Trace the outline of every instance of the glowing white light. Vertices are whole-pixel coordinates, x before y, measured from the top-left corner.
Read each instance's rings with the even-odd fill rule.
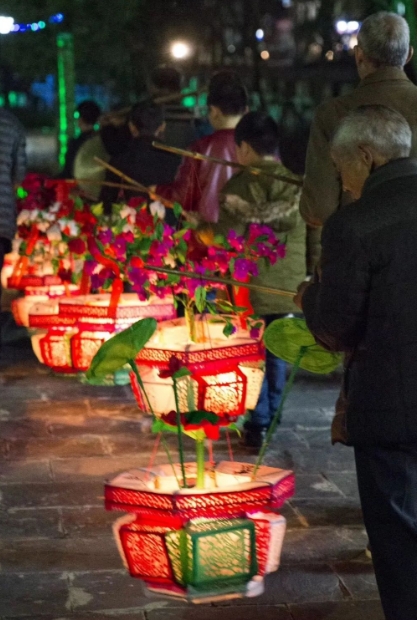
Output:
[[[9,34],[14,28],[14,20],[12,17],[4,16],[0,16],[0,34]]]
[[[255,35],[258,40],[263,40],[264,36],[264,31],[261,29],[257,29]]]
[[[349,21],[347,24],[347,32],[349,33],[353,33],[358,31],[359,27],[359,22],[357,21]]]
[[[339,20],[336,24],[336,29],[339,34],[344,34],[347,30],[347,22],[343,20]]]
[[[184,59],[190,56],[191,52],[191,46],[187,43],[179,41],[175,41],[171,46],[171,54],[174,58],[179,59]]]
[[[354,20],[347,21],[343,20],[340,20],[336,22],[336,30],[340,35],[357,33],[360,27],[360,23],[358,21]]]
[[[358,39],[356,35],[352,35],[350,38],[349,43],[349,47],[350,49],[354,49],[354,47],[358,45]]]

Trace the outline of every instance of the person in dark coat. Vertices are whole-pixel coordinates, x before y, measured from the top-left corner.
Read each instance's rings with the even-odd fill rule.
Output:
[[[131,139],[127,148],[122,152],[110,159],[110,164],[131,178],[145,186],[154,185],[161,183],[168,183],[174,179],[176,171],[181,160],[178,156],[156,149],[151,144],[164,131],[164,119],[162,107],[149,103],[141,103],[133,106],[129,120],[129,127],[131,134]],[[117,188],[103,186],[100,196],[100,201],[103,201],[106,213],[111,211],[111,204],[123,200],[128,200],[132,197],[140,196],[139,192],[122,191]],[[120,177],[108,170],[104,181],[116,183],[123,183]],[[144,199],[148,198],[148,194],[143,194]]]
[[[344,382],[345,416],[339,416],[335,439],[354,446],[360,496],[364,519],[370,542],[378,587],[387,620],[415,620],[417,616],[417,287],[417,160],[408,158],[412,144],[412,131],[404,117],[392,109],[375,105],[361,107],[347,115],[340,124],[332,141],[331,152],[345,190],[351,193],[355,201],[331,215],[323,229],[320,274],[312,284],[302,284],[295,300],[304,312],[308,326],[318,341],[330,350],[347,352]]]
[[[79,150],[84,143],[95,135],[95,127],[101,113],[101,109],[95,101],[89,100],[85,100],[79,104],[76,110],[78,116],[77,121],[80,132],[79,136],[70,140],[68,143],[64,166],[58,178],[69,179],[74,179],[74,167],[75,159]]]
[[[16,117],[6,110],[0,108],[0,273],[3,266],[5,254],[11,251],[11,243],[16,231],[15,185],[24,179],[26,171],[26,141],[24,129]],[[0,302],[1,300],[1,284],[0,286]]]

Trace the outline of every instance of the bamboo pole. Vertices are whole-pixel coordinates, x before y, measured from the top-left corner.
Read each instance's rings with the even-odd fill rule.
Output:
[[[138,193],[144,191],[136,186],[104,181],[100,181],[85,179],[65,179],[65,182],[71,185],[77,185],[80,183],[92,185],[106,186],[111,187],[133,191]]]
[[[166,208],[173,209],[174,207],[174,203],[150,191],[147,187],[136,181],[132,178],[126,175],[116,168],[105,162],[97,157],[93,159],[103,167],[109,170],[115,174],[120,177],[125,181],[135,186],[140,192],[147,193],[152,200],[157,200],[163,204]],[[181,214],[184,219],[190,221],[194,221],[192,215],[183,210]]]
[[[203,161],[207,161],[221,165],[238,168],[238,169],[247,171],[254,175],[263,176],[267,176],[295,186],[302,187],[303,183],[301,178],[297,179],[270,172],[261,168],[251,166],[247,166],[231,161],[213,157],[196,152],[186,150],[170,146],[154,141],[152,144],[153,147],[181,156]]]
[[[207,88],[205,88],[189,93],[172,93],[168,95],[161,96],[154,99],[149,98],[149,101],[156,105],[163,105],[179,101],[188,97],[197,97],[202,93],[206,92]],[[100,117],[99,122],[102,124],[106,124],[111,123],[112,119],[116,119],[125,117],[129,114],[132,109],[132,106],[127,106],[127,107],[114,111],[105,113]],[[143,102],[146,103],[146,100]]]
[[[143,268],[147,270],[189,278],[198,279],[202,281],[206,281],[220,283],[231,286],[249,288],[249,289],[264,293],[272,294],[285,297],[292,298],[296,295],[296,292],[278,289],[259,285],[248,282],[242,282],[237,280],[219,277],[212,275],[203,275],[192,272],[185,272],[175,269],[154,266],[145,264]]]

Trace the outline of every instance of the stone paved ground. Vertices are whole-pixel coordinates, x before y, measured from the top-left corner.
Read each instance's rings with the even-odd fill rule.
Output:
[[[332,448],[329,444],[329,426],[340,377],[324,378],[304,375],[299,378],[286,408],[284,419],[267,457],[267,463],[296,470],[297,495],[284,509],[288,524],[280,571],[268,577],[266,593],[262,597],[221,604],[197,606],[144,597],[140,582],[130,578],[122,567],[111,533],[114,514],[105,512],[102,505],[103,479],[121,470],[147,464],[153,441],[149,431],[149,420],[138,412],[128,387],[105,388],[86,386],[66,378],[57,378],[40,366],[22,341],[21,346],[5,347],[0,354],[0,620],[19,618],[35,620],[96,620],[100,618],[134,620],[251,620],[261,616],[263,620],[383,620],[371,564],[363,552],[366,542],[357,495],[352,451],[341,446]],[[235,456],[243,461],[248,456],[237,445]],[[226,456],[224,443],[220,442],[216,455]]]

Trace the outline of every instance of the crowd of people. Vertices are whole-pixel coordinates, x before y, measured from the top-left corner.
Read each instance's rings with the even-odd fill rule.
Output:
[[[309,140],[303,188],[276,178],[277,174],[293,180],[297,175],[283,166],[279,158],[280,132],[276,122],[263,112],[249,111],[246,87],[236,74],[226,70],[214,75],[208,86],[208,116],[213,132],[189,143],[188,150],[262,169],[265,173],[253,177],[248,168],[234,172],[233,168],[212,161],[177,157],[154,148],[151,141],[166,139],[175,146],[175,133],[166,124],[163,107],[156,98],[164,84],[160,73],[150,97],[131,108],[127,122],[105,124],[97,136],[94,129],[100,111],[90,106],[79,107],[81,136],[70,147],[62,176],[73,177],[78,154],[94,140],[114,167],[147,187],[150,194],[181,203],[186,211],[193,213],[206,244],[211,235],[233,229],[243,235],[251,221],[269,224],[286,242],[286,257],[268,271],[261,269],[257,281],[277,288],[298,291],[293,302],[263,293],[251,294],[250,303],[267,324],[278,317],[301,311],[317,341],[329,350],[345,352],[344,380],[332,428],[332,441],[354,446],[360,497],[380,594],[387,620],[417,620],[417,319],[414,308],[417,297],[417,161],[411,157],[417,154],[417,87],[407,78],[403,68],[412,56],[408,23],[397,14],[382,12],[370,16],[362,23],[355,54],[360,83],[353,92],[322,104],[316,111]],[[24,174],[24,131],[8,112],[0,111],[0,264],[14,234],[13,186]],[[258,450],[280,401],[286,378],[285,363],[268,353],[264,381],[258,403],[245,422],[244,445]],[[100,197],[108,207],[126,194],[104,185]],[[321,232],[321,257],[316,250]],[[111,172],[104,179],[115,182]],[[180,89],[171,73],[174,89]]]

